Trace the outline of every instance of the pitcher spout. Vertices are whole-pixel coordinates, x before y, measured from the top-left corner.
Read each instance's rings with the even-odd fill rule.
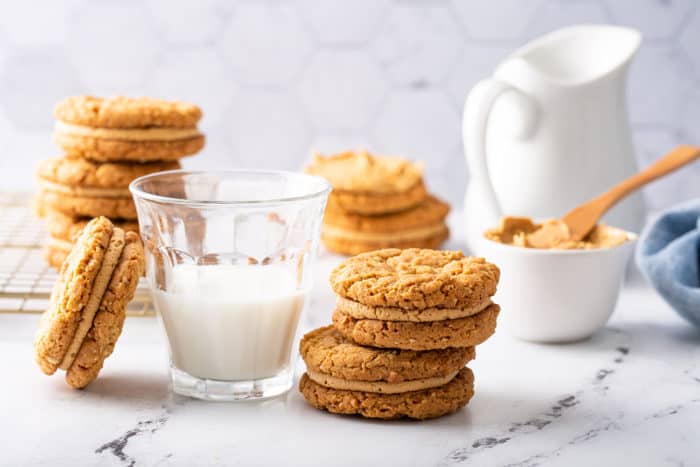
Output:
[[[557,30],[531,42],[515,52],[510,58],[525,64],[542,77],[550,81],[565,85],[575,85],[597,80],[627,67],[640,46],[642,37],[640,32],[634,29],[616,26],[591,24],[574,26]]]

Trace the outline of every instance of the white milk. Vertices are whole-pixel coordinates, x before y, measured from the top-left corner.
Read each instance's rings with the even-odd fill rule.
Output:
[[[296,281],[293,274],[278,266],[196,265],[178,265],[172,271],[172,284],[168,291],[154,290],[155,302],[169,340],[171,359],[174,366],[198,378],[230,381],[259,379],[274,376],[286,368],[290,362],[290,354],[299,318],[305,302],[305,293],[296,289]]]

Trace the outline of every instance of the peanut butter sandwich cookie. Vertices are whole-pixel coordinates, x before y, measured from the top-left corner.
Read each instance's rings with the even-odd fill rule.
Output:
[[[197,153],[204,145],[204,135],[196,128],[203,112],[196,106],[188,103],[146,98],[76,96],[68,98],[58,104],[54,113],[57,120],[53,139],[65,152],[68,157],[75,157],[101,161],[138,161],[169,160],[177,159]]]
[[[159,171],[176,169],[180,167],[179,161],[163,161],[139,164],[129,163],[99,163],[83,159],[51,158],[40,162],[37,171],[39,191],[36,202],[39,215],[44,214],[49,210],[58,211],[72,217],[87,217],[106,216],[112,218],[136,219],[136,210],[128,188],[129,183],[135,178]]]
[[[133,232],[126,232],[116,227],[105,217],[98,217],[89,222],[82,231],[73,248],[63,264],[51,295],[49,308],[42,316],[34,344],[36,361],[44,374],[51,375],[59,368],[65,370],[67,383],[74,388],[83,388],[96,378],[103,365],[104,360],[111,354],[123,327],[127,303],[132,299],[140,277],[145,267],[143,249],[140,238]]]
[[[338,298],[333,316],[333,323],[336,329],[348,339],[358,344],[376,347],[415,350],[425,350],[475,346],[485,341],[495,330],[499,307],[490,300],[495,293],[500,274],[498,267],[480,258],[466,257],[461,251],[440,251],[425,249],[383,249],[355,256],[343,262],[331,272],[330,283]]]
[[[307,366],[307,372],[301,377],[299,389],[308,402],[317,408],[340,414],[357,414],[370,418],[392,419],[404,417],[423,419],[438,417],[455,411],[467,404],[473,394],[473,375],[465,365],[476,356],[473,347],[455,348],[417,352],[409,350],[390,350],[360,346],[348,340],[331,325],[313,331],[305,335],[300,344],[300,352]]]
[[[44,257],[48,264],[55,269],[59,269],[65,259],[73,248],[74,242],[91,218],[69,216],[58,211],[49,210],[45,215],[46,225],[49,233],[49,237],[44,247]],[[138,233],[139,229],[138,223],[134,220],[112,219],[112,223],[126,232],[134,232]]]
[[[349,255],[390,247],[397,248],[437,248],[449,237],[449,230],[444,220],[450,210],[448,205],[432,195],[429,195],[414,208],[395,213],[373,216],[359,215],[343,211],[333,199],[329,200],[325,213],[321,239],[329,250],[339,253]]]
[[[327,179],[333,187],[330,198],[342,210],[351,213],[370,215],[396,212],[410,208],[420,203],[427,195],[422,176],[422,164],[411,162],[403,158],[371,155],[365,150],[350,151],[330,156],[315,155],[312,162],[305,168],[307,173],[320,176]]]

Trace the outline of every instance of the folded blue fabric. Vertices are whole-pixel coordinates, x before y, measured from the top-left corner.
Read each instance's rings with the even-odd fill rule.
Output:
[[[636,261],[643,273],[659,293],[679,314],[700,328],[700,198],[674,207],[664,212],[643,231],[636,254]]]

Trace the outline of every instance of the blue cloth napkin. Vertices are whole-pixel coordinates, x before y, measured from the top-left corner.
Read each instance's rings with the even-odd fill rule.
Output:
[[[700,198],[669,209],[644,229],[642,233],[636,255],[637,264],[654,287],[669,304],[682,316],[696,326],[700,328]]]

